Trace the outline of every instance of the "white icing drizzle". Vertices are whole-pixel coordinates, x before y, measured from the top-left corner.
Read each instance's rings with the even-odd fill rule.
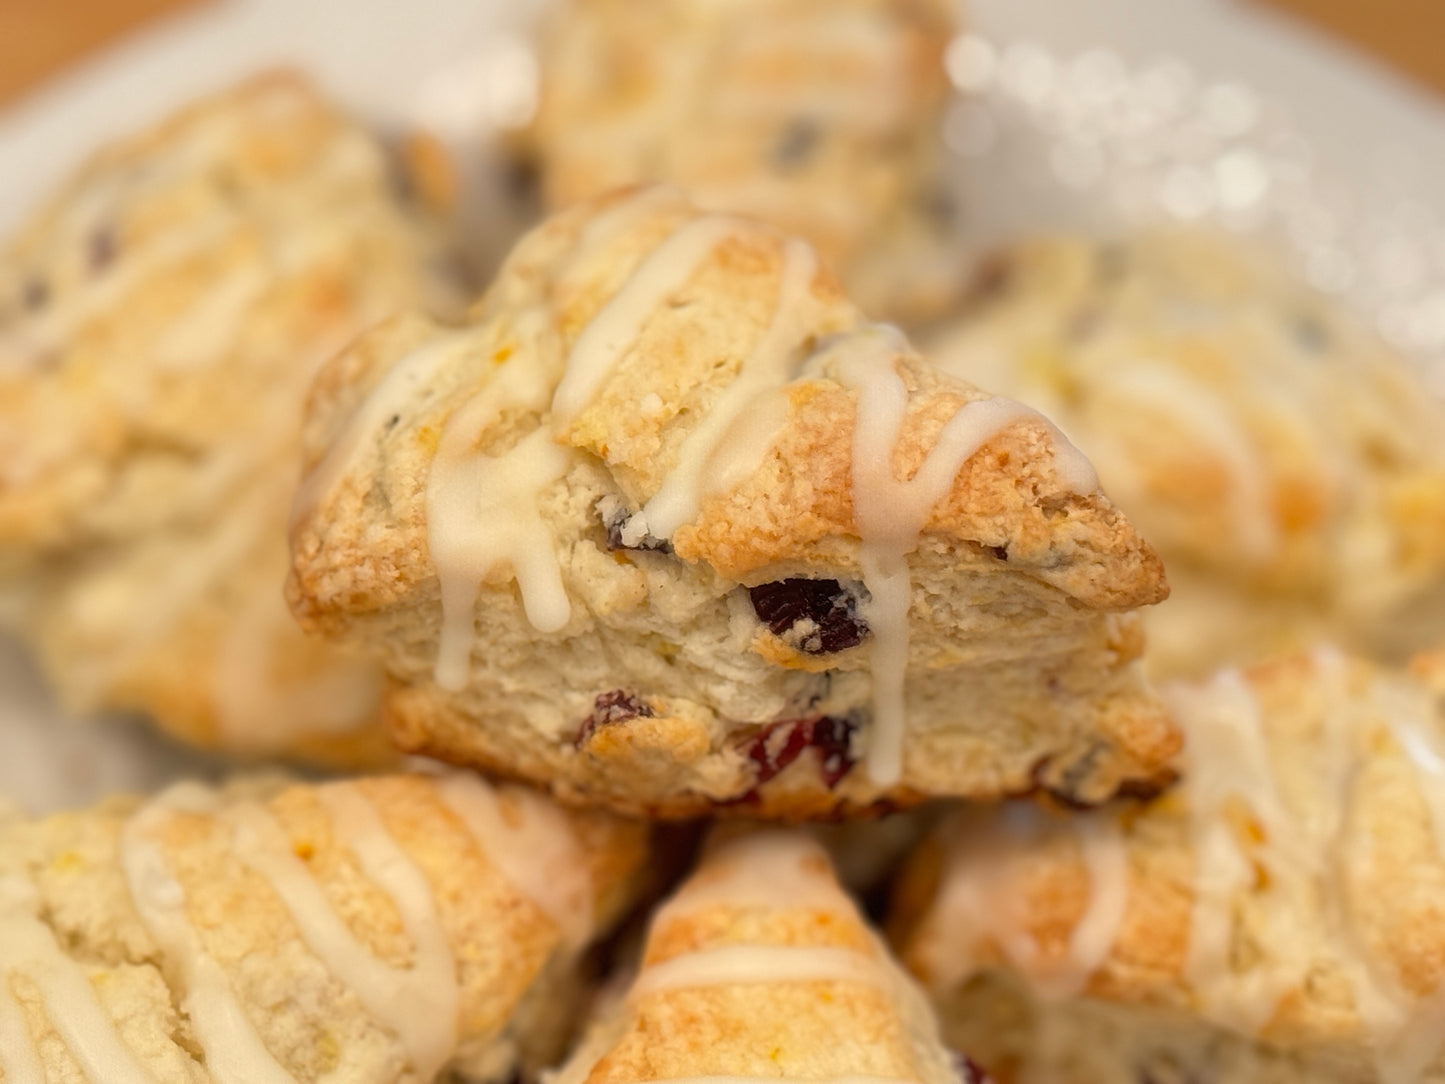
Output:
[[[461,340],[461,336],[444,336],[406,355],[390,368],[352,413],[324,456],[303,479],[293,502],[291,521],[293,528],[315,510],[323,496],[331,491],[354,464],[363,447],[369,443],[392,416],[399,415],[416,392],[432,383]]]
[[[738,230],[737,220],[716,216],[705,216],[689,221],[650,253],[625,284],[592,319],[575,340],[566,362],[565,370],[552,399],[553,423],[559,427],[567,425],[594,397],[597,390],[658,308],[683,287],[722,241]]]
[[[52,932],[35,914],[38,903],[34,887],[18,877],[0,877],[0,1064],[7,1084],[38,1084],[46,1079],[21,1009],[9,990],[9,974],[22,974],[40,991],[50,1022],[87,1078],[112,1084],[155,1084],[152,1078],[118,1034],[113,1021],[102,1006],[83,968],[65,954]]]
[[[527,618],[540,633],[558,632],[570,621],[571,609],[551,531],[542,518],[538,503],[539,491],[568,472],[576,453],[556,443],[545,427],[534,430],[501,456],[476,453],[455,439],[457,434],[478,432],[476,415],[493,409],[482,395],[462,408],[444,430],[438,454],[432,465],[426,493],[429,551],[439,576],[443,616],[435,672],[436,683],[445,690],[460,690],[467,684],[474,629],[476,600],[482,582],[503,568],[517,580]]]
[[[177,810],[213,814],[218,806],[214,793],[196,784],[183,783],[170,788],[135,814],[126,824],[120,836],[120,862],[139,917],[179,977],[180,1007],[189,1016],[193,1034],[205,1056],[209,1072],[221,1084],[294,1084],[294,1080],[269,1053],[237,997],[222,966],[203,950],[200,936],[187,916],[184,890],[168,867],[163,846],[154,834]]]
[[[961,982],[978,968],[976,949],[991,941],[1043,1000],[1061,1000],[1078,995],[1110,954],[1127,906],[1128,854],[1118,822],[1106,811],[1077,815],[1066,824],[1052,819],[1030,803],[1013,802],[996,811],[967,814],[952,822],[952,836],[944,883],[921,952],[936,985],[943,989]],[[1068,950],[1062,958],[1046,956],[1028,930],[1028,858],[1047,839],[1066,832],[1075,833],[1081,858],[1089,877],[1088,905],[1069,935]]]
[[[268,881],[289,911],[306,944],[332,975],[355,992],[370,1015],[395,1033],[419,1079],[431,1080],[452,1054],[456,1041],[458,998],[455,965],[425,879],[389,836],[367,801],[355,788],[338,785],[317,792],[331,811],[338,836],[351,841],[363,837],[377,853],[366,871],[394,901],[416,949],[412,966],[395,968],[376,958],[341,919],[308,868],[294,853],[285,832],[266,809],[256,802],[244,802],[227,810],[223,818],[233,826],[236,855]]]
[[[1071,821],[1078,836],[1082,858],[1089,875],[1090,893],[1087,909],[1070,934],[1069,949],[1070,974],[1061,976],[1057,984],[1062,996],[1072,996],[1083,989],[1092,975],[1102,966],[1115,942],[1126,911],[1128,891],[1128,853],[1119,822],[1109,812],[1077,817]]]
[[[1176,688],[1169,699],[1186,733],[1186,776],[1190,781],[1190,827],[1195,865],[1189,948],[1184,977],[1198,993],[1203,1011],[1210,1017],[1247,1034],[1257,1034],[1269,1020],[1294,976],[1290,966],[1257,966],[1240,973],[1233,968],[1235,901],[1251,890],[1256,876],[1251,854],[1245,852],[1227,811],[1238,801],[1258,817],[1272,850],[1291,832],[1278,795],[1263,734],[1260,705],[1239,671],[1228,670],[1198,688]],[[1270,946],[1283,953],[1287,945]]]
[[[437,793],[464,826],[491,863],[558,925],[567,944],[576,947],[585,943],[592,928],[594,887],[587,859],[565,813],[537,795],[523,788],[509,788],[507,792],[515,817],[505,816],[493,787],[465,772],[445,775],[437,784]]]
[[[820,946],[757,945],[743,944],[687,953],[647,966],[639,976],[632,990],[633,996],[641,997],[665,991],[716,985],[830,981],[882,985],[887,981],[876,962],[854,949]]]
[[[1274,552],[1279,546],[1279,529],[1272,512],[1266,477],[1259,467],[1259,454],[1239,418],[1239,412],[1206,382],[1172,367],[1143,363],[1109,369],[1107,387],[1116,394],[1132,401],[1159,406],[1174,425],[1179,425],[1207,444],[1227,467],[1230,475],[1227,503],[1232,519],[1231,544],[1250,557],[1261,558]],[[1137,476],[1139,468],[1128,453],[1113,456],[1106,473],[1110,476]],[[1136,493],[1145,494],[1148,488],[1134,482],[1132,486]]]
[[[677,462],[636,518],[638,529],[659,538],[671,538],[676,529],[696,516],[705,492],[709,463],[735,422],[789,377],[792,354],[808,332],[799,315],[817,271],[817,257],[812,247],[794,238],[785,244],[777,305],[771,322],[735,377],[691,431],[679,449]]]
[[[935,446],[910,480],[896,478],[891,460],[907,415],[908,391],[895,366],[907,344],[895,330],[879,325],[842,338],[830,351],[839,381],[858,392],[852,451],[852,489],[855,525],[860,537],[863,580],[871,597],[865,612],[871,632],[870,657],[873,685],[873,716],[866,755],[868,775],[879,786],[893,785],[901,775],[912,582],[906,556],[914,551],[933,508],[947,496],[962,465],[986,443],[1016,421],[1036,413],[1008,399],[986,398],[965,404],[944,427]]]

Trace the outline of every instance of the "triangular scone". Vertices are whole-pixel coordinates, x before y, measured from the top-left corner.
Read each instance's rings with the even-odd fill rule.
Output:
[[[582,984],[576,964],[584,946],[613,922],[639,889],[646,841],[642,825],[565,812],[534,792],[459,775],[397,776],[321,785],[235,784],[221,790],[183,783],[149,802],[116,799],[89,811],[0,823],[0,1077],[7,1082],[85,1079],[117,1084],[338,1081],[429,1082],[449,1066],[478,1081],[507,1081],[519,1065],[534,1069],[559,1055]]]
[[[568,798],[675,816],[726,808],[804,817],[938,793],[986,797],[1043,786],[1081,802],[1099,801],[1124,786],[1157,784],[1177,740],[1164,708],[1138,677],[1135,608],[1166,594],[1159,561],[1098,489],[1088,463],[1038,414],[936,373],[894,329],[864,321],[805,243],[744,220],[702,214],[671,190],[643,188],[559,215],[523,240],[464,329],[400,319],[368,336],[322,371],[309,414],[307,471],[293,527],[292,607],[306,625],[384,655],[399,687],[389,700],[394,732],[404,747],[537,780]]]
[[[975,1066],[944,1048],[925,996],[892,957],[836,881],[825,853],[809,836],[771,830],[714,843],[698,870],[653,916],[639,972],[627,988],[604,1003],[578,1049],[553,1078],[556,1084],[629,1084],[678,1080],[764,1080],[888,1082],[920,1084],[978,1084],[985,1079]]]
[[[1269,255],[1235,236],[1186,231],[1141,234],[1110,242],[1070,237],[1043,238],[1001,250],[981,269],[970,304],[946,330],[935,330],[925,347],[942,368],[1040,408],[1091,456],[1110,494],[1158,548],[1169,569],[1174,593],[1167,604],[1149,612],[1149,668],[1157,674],[1200,677],[1229,662],[1250,662],[1325,639],[1402,656],[1445,637],[1445,403],[1427,386],[1422,369],[1394,352],[1350,314],[1344,301],[1319,294]]]
[[[851,296],[871,314],[890,319],[920,319],[935,314],[959,293],[965,273],[943,137],[945,110],[952,97],[943,55],[957,28],[957,5],[946,0],[667,0],[641,6],[628,0],[568,0],[553,14],[539,48],[537,110],[519,142],[539,177],[542,201],[549,210],[563,209],[625,185],[654,182],[676,185],[708,209],[761,219],[812,241],[845,281]]]
[[[161,124],[104,148],[50,199],[0,257],[0,589],[69,709],[143,711],[185,741],[250,756],[300,755],[350,763],[378,760],[386,749],[376,719],[381,676],[373,665],[301,636],[280,597],[288,563],[285,536],[305,392],[320,363],[381,318],[444,298],[435,223],[397,189],[398,176],[379,142],[301,77],[272,73],[192,104]]]
[[[1054,1084],[1135,1084],[1139,1081],[1228,1081],[1232,1084],[1404,1084],[1445,1079],[1445,668],[1422,660],[1415,676],[1390,672],[1325,650],[1166,690],[1187,732],[1181,785],[1149,806],[1058,815],[1027,807],[959,814],[916,857],[900,891],[894,928],[905,960],[935,996],[951,1041],[966,1043],[1005,1080]]]

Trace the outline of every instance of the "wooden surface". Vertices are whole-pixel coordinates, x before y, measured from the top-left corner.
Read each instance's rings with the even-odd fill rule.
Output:
[[[170,11],[195,5],[200,0],[0,0],[0,105],[16,97],[51,74],[127,32]]]
[[[1258,0],[1264,3],[1291,13],[1367,51],[1437,91],[1445,92],[1445,0]]]
[[[36,83],[135,28],[174,10],[197,5],[207,0],[0,0],[0,105],[15,98]],[[1445,0],[1252,0],[1287,12],[1357,45],[1435,89],[1445,92]],[[1139,0],[1143,3],[1161,3],[1167,0]]]

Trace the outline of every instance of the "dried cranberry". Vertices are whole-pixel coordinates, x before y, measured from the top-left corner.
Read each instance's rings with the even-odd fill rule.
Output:
[[[848,717],[819,716],[809,718],[779,721],[766,725],[748,747],[748,755],[757,766],[757,784],[766,783],[788,767],[808,748],[818,749],[820,758],[820,775],[828,788],[833,789],[848,773],[856,762],[851,753],[851,740],[857,724]]]
[[[992,1078],[979,1066],[971,1059],[959,1051],[953,1051],[952,1054],[956,1075],[962,1084],[992,1084]]]
[[[821,127],[815,120],[800,118],[791,122],[785,129],[772,150],[772,159],[775,166],[786,169],[799,166],[810,157],[819,143],[823,134]]]
[[[583,721],[573,744],[580,748],[598,728],[603,727],[641,717],[653,717],[655,713],[649,705],[631,693],[621,689],[615,689],[598,695],[595,699],[593,712]]]
[[[115,232],[108,228],[98,228],[90,234],[87,243],[87,257],[91,271],[98,274],[108,268],[117,255],[118,246]]]
[[[789,636],[798,649],[811,654],[828,654],[856,646],[869,635],[869,626],[857,615],[860,587],[846,587],[837,580],[800,578],[791,578],[752,587],[748,590],[755,613],[776,636]]]
[[[606,547],[611,552],[623,550],[660,552],[670,555],[673,551],[670,541],[645,533],[637,541],[630,543],[624,541],[626,529],[633,516],[622,501],[614,497],[604,497],[598,503],[597,508],[606,532]]]

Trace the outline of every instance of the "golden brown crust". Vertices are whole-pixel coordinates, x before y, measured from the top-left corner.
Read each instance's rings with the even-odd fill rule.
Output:
[[[303,626],[385,655],[396,685],[386,710],[401,747],[546,784],[564,799],[677,815],[722,811],[805,817],[913,803],[928,793],[991,797],[1043,785],[1095,803],[1131,782],[1157,786],[1179,738],[1166,711],[1137,675],[1138,630],[1128,611],[1167,592],[1158,559],[1094,485],[1087,463],[1041,417],[933,372],[894,331],[866,322],[803,243],[742,220],[703,214],[673,191],[640,188],[555,216],[522,241],[465,326],[449,329],[412,316],[387,323],[333,360],[312,391],[288,596]],[[875,611],[868,570],[880,528],[854,505],[859,441],[886,440],[894,487],[934,485],[918,509],[918,539],[905,538],[909,731],[901,779],[876,784],[860,766],[868,738]],[[813,591],[818,615],[765,619],[755,590]],[[891,394],[894,380],[905,403],[898,433],[859,420],[858,403]],[[946,430],[978,433],[959,471],[939,448]],[[869,497],[886,519],[889,497]]]
[[[811,1079],[868,1076],[941,1084],[952,1079],[950,1060],[922,999],[837,885],[824,852],[801,837],[777,835],[735,838],[716,845],[695,874],[653,918],[636,984],[619,1003],[604,1009],[581,1048],[557,1073],[562,1084],[610,1084],[700,1076],[760,1076]],[[732,981],[710,974],[707,964],[720,953],[730,957]],[[818,968],[813,976],[789,970],[793,960]]]
[[[396,776],[316,786],[263,781],[233,784],[220,794],[190,785],[147,804],[126,800],[44,821],[5,824],[0,869],[0,937],[10,937],[18,914],[36,915],[57,941],[45,973],[23,956],[0,959],[0,994],[27,997],[34,983],[53,992],[59,970],[90,971],[102,993],[118,974],[139,970],[165,981],[151,984],[145,1005],[132,1000],[107,1007],[125,1051],[165,1084],[260,1072],[268,1060],[296,1078],[415,1080],[452,1061],[483,1079],[504,1079],[519,1047],[566,1031],[553,1017],[565,985],[580,981],[574,967],[583,942],[609,926],[637,893],[646,848],[646,829],[594,814],[585,818],[561,813],[530,793],[454,777]],[[43,1069],[64,1078],[83,1049],[102,1050],[109,1026],[76,999],[27,1003],[29,1025],[6,1042],[33,1040]],[[539,882],[515,879],[520,861],[542,862],[549,846],[572,856],[554,875],[576,878],[582,892],[582,926],[563,925],[554,898],[535,895]],[[500,818],[484,838],[463,818],[449,788],[459,786]],[[129,1036],[116,1011],[172,1020],[170,1034]],[[405,984],[425,979],[433,986],[409,993],[424,1004],[408,1006],[375,983]],[[217,1031],[214,1016],[231,997],[239,1022]],[[531,1018],[538,989],[553,1001],[554,1013]],[[454,1005],[455,1027],[424,1017]],[[14,1045],[0,1050],[0,1069],[23,1052]],[[56,1033],[59,1012],[71,1013],[71,1032]],[[247,1053],[246,1033],[254,1033],[262,1054]],[[338,951],[337,938],[354,938],[354,948]],[[218,988],[208,968],[225,977]]]
[[[1420,681],[1321,649],[1167,691],[1198,753],[1185,752],[1181,787],[1144,808],[1074,816],[977,813],[960,817],[918,855],[902,881],[891,929],[908,962],[943,1003],[960,1037],[975,1033],[965,1013],[995,981],[1070,997],[1059,1009],[1033,1008],[1036,1023],[1014,1035],[1001,1057],[1045,1073],[1068,1062],[1069,1045],[1045,1055],[1032,1041],[1057,1016],[1060,1029],[1081,1028],[1067,1043],[1087,1042],[1081,1020],[1103,1013],[1120,1029],[1120,1064],[1151,1043],[1149,1028],[1173,1035],[1180,1067],[1205,1074],[1232,1063],[1242,1080],[1299,1079],[1386,1079],[1358,1066],[1404,1058],[1421,1073],[1438,1052],[1417,1038],[1439,1024],[1438,988],[1445,979],[1445,853],[1435,789],[1445,724],[1438,698]],[[979,909],[980,892],[1008,903],[992,914]],[[1363,1076],[1318,1067],[1339,1059]]]

